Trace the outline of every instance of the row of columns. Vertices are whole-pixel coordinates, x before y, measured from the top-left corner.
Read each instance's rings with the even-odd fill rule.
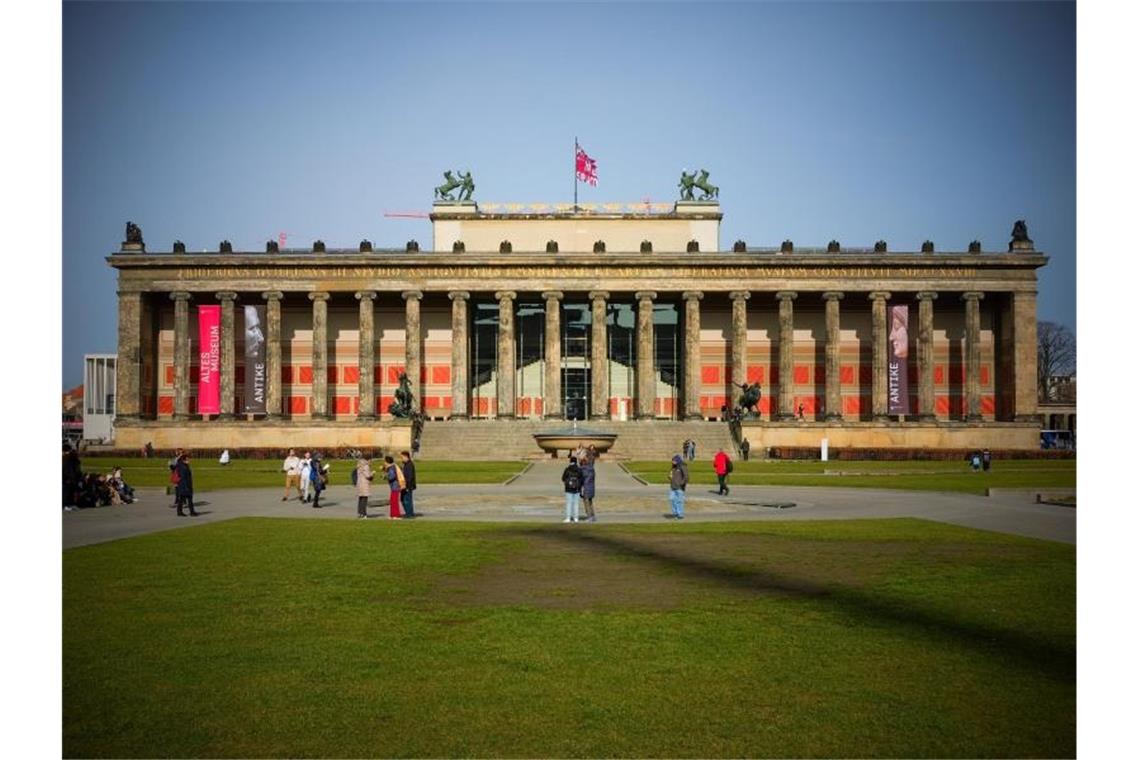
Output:
[[[654,418],[655,393],[653,306],[657,292],[637,291],[636,418]],[[120,403],[119,416],[137,416],[140,354],[137,331],[128,329],[141,313],[141,295],[120,293],[120,395],[127,395],[127,404]],[[499,418],[515,416],[515,291],[495,292],[499,307],[497,394]],[[452,418],[468,418],[468,291],[448,291],[452,306]],[[779,356],[777,420],[794,419],[794,305],[799,293],[778,290]],[[918,302],[917,352],[919,419],[934,419],[933,303],[938,293],[923,290],[915,295]],[[354,294],[359,303],[359,420],[376,419],[374,386],[374,310],[377,291],[359,291]],[[686,418],[700,418],[700,336],[702,291],[687,291],[683,294],[685,327],[685,386],[684,409]],[[826,344],[825,419],[842,420],[840,378],[840,305],[845,293],[829,290],[821,295],[825,304]],[[872,418],[887,419],[887,303],[891,294],[883,290],[867,294],[872,306]],[[327,368],[327,291],[308,294],[312,304],[312,417],[328,419]],[[966,328],[966,420],[981,421],[980,366],[980,304],[983,292],[963,292]],[[174,418],[188,418],[189,324],[189,292],[174,292]],[[281,415],[281,290],[261,293],[267,304],[267,408],[269,416]],[[221,418],[234,417],[234,291],[217,292],[221,308]],[[417,408],[420,403],[421,347],[421,290],[404,291],[406,329],[405,364]],[[731,380],[736,387],[746,382],[747,302],[751,295],[747,290],[728,293],[731,303]],[[592,320],[592,365],[605,367],[607,341],[605,320],[608,291],[590,291]],[[560,290],[541,293],[546,305],[545,356],[560,356]],[[561,372],[558,362],[546,362],[544,416],[562,418]],[[600,371],[592,377],[592,419],[609,419],[609,374]],[[1014,318],[1036,304],[1015,296]],[[1015,353],[1023,351],[1024,336],[1015,342]]]

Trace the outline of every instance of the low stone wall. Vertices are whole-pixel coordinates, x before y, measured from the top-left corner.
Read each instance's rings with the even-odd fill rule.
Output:
[[[968,455],[982,447],[968,449],[846,448],[833,448],[829,447],[829,461],[869,461],[937,460],[966,461]],[[1076,454],[1072,451],[1040,450],[1030,451],[1018,449],[997,449],[990,452],[993,460],[1014,459],[1022,460],[1033,459],[1057,460],[1062,459],[1076,459]],[[773,447],[762,451],[771,459],[796,460],[820,460],[820,448]],[[754,450],[751,456],[757,458],[758,453]]]
[[[229,448],[232,456],[236,452],[274,452],[274,456],[289,448],[334,452],[352,448],[365,450],[386,451],[409,449],[411,444],[411,428],[408,422],[377,422],[369,424],[353,422],[283,421],[176,421],[160,420],[116,424],[113,449],[118,452],[140,452],[148,442],[157,451],[172,451],[179,448],[204,454]]]
[[[940,422],[925,423],[913,422],[845,422],[841,423],[744,421],[742,430],[753,450],[814,449],[817,457],[822,439],[828,439],[829,452],[845,449],[880,450],[946,450],[951,453],[986,448],[996,451],[1015,450],[1025,452],[1040,451],[1039,425],[1031,422],[997,422],[975,423]]]

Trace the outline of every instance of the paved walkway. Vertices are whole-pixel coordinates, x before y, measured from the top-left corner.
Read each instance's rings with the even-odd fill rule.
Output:
[[[1034,504],[1029,493],[988,497],[963,494],[851,488],[763,486],[733,486],[728,497],[717,496],[715,486],[692,485],[687,492],[686,519],[692,521],[859,519],[913,517],[992,531],[1070,543],[1076,542],[1076,508]],[[178,517],[170,506],[173,500],[160,489],[139,489],[140,501],[135,504],[62,513],[62,536],[64,549],[165,530],[178,529],[245,516],[315,519],[356,519],[356,498],[353,486],[330,486],[318,511],[295,500],[281,502],[279,488],[242,489],[199,493],[195,501],[200,518]],[[509,485],[423,485],[416,492],[417,513],[427,521],[455,520],[560,522],[564,509],[560,478],[562,461],[539,461]],[[616,464],[600,463],[597,472],[598,494],[595,504],[600,523],[662,523],[669,510],[666,486],[641,484]],[[370,506],[371,519],[387,518],[386,494],[375,487]]]

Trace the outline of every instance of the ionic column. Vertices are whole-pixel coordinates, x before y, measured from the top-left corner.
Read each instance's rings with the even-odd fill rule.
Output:
[[[656,386],[654,368],[654,348],[653,303],[657,293],[649,291],[640,291],[635,294],[638,304],[636,376],[637,392],[636,419],[651,419],[655,417],[655,398]]]
[[[326,292],[316,292],[308,294],[312,304],[313,327],[312,332],[312,384],[311,388],[312,400],[311,417],[315,419],[328,419],[327,364],[327,304],[330,294]]]
[[[791,420],[795,418],[793,385],[794,379],[794,326],[793,303],[797,296],[797,292],[787,291],[780,291],[775,294],[779,304],[779,398],[777,420]]]
[[[190,292],[177,291],[170,294],[175,306],[174,331],[174,408],[173,419],[184,420],[189,417],[189,366],[190,352],[189,329],[189,306]]]
[[[919,328],[917,344],[917,352],[919,379],[919,410],[918,419],[923,420],[935,420],[934,401],[934,359],[933,336],[933,302],[937,297],[937,292],[923,291],[916,295],[919,305]]]
[[[825,398],[826,410],[825,419],[835,421],[842,420],[840,377],[840,316],[839,303],[845,294],[835,291],[824,292],[826,332],[825,362],[826,372]]]
[[[497,379],[497,403],[498,407],[497,418],[514,419],[516,404],[515,395],[516,351],[514,325],[514,300],[517,294],[513,291],[500,291],[495,293],[495,297],[499,302],[499,321]]]
[[[354,294],[359,301],[358,380],[358,410],[357,419],[367,421],[376,419],[374,383],[375,352],[374,329],[374,303],[377,295],[375,291],[359,291]]]
[[[284,294],[280,291],[268,291],[261,294],[267,303],[266,316],[267,321],[266,334],[267,347],[266,354],[266,372],[267,376],[266,397],[266,419],[282,416],[281,322],[281,303]]]
[[[609,293],[605,291],[593,291],[588,294],[591,301],[591,419],[610,420],[609,399],[609,372],[607,346],[606,305]]]
[[[703,293],[698,291],[687,291],[682,294],[685,302],[685,343],[684,352],[685,372],[685,419],[698,420],[702,418],[699,405],[701,376],[700,371],[700,301],[703,297]]]
[[[450,419],[465,419],[469,416],[468,407],[468,336],[467,301],[471,295],[467,291],[450,291],[448,295],[452,302],[452,342],[451,387],[452,402]]]
[[[141,379],[142,357],[141,334],[142,308],[142,293],[118,291],[118,356],[116,364],[116,386],[115,415],[118,420],[137,419],[141,416]]]
[[[964,293],[960,296],[966,305],[966,348],[966,421],[978,421],[982,420],[981,409],[980,378],[981,353],[980,337],[980,300],[984,298],[984,293],[973,291]]]
[[[872,418],[877,421],[889,420],[888,410],[887,351],[888,335],[886,302],[890,297],[890,293],[885,291],[874,291],[867,296],[872,303]]]
[[[734,291],[729,293],[729,297],[732,303],[731,310],[732,315],[731,336],[731,383],[738,388],[747,382],[747,302],[750,297],[750,291]]]
[[[1014,419],[1018,421],[1036,421],[1038,396],[1037,381],[1037,325],[1036,292],[1012,292],[1013,349]]]
[[[561,387],[560,302],[564,293],[557,291],[542,292],[545,303],[545,330],[544,363],[545,374],[544,417],[548,419],[561,419],[563,415],[561,399]]]
[[[231,291],[216,292],[216,297],[221,303],[220,384],[220,410],[219,419],[231,421],[234,417],[234,405],[235,393],[234,304],[237,294]]]
[[[422,385],[421,381],[422,369],[422,360],[421,343],[422,339],[420,302],[423,296],[422,291],[413,290],[402,293],[405,303],[405,369],[413,395],[412,404],[413,411],[422,411]]]

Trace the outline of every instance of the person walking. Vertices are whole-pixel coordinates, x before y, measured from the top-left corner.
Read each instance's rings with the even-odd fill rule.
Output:
[[[367,519],[367,506],[369,498],[371,495],[371,482],[374,476],[372,471],[370,462],[362,456],[357,461],[355,473],[355,481],[358,500],[358,518],[363,519]]]
[[[301,493],[299,499],[302,503],[307,503],[311,497],[312,460],[309,452],[306,451],[300,463],[300,475]]]
[[[288,455],[284,460],[282,466],[282,470],[285,474],[285,489],[281,501],[286,501],[289,497],[292,488],[296,488],[299,498],[303,498],[300,479],[301,471],[301,460],[296,454],[294,449],[290,449]]]
[[[318,454],[313,456],[311,463],[311,478],[313,493],[314,494],[312,508],[322,508],[319,502],[320,496],[327,484],[329,466],[321,462],[320,455]]]
[[[416,487],[416,473],[415,466],[409,451],[400,451],[401,460],[400,467],[404,480],[404,486],[400,494],[401,503],[406,518],[415,518],[414,499],[414,491]]]
[[[401,515],[400,510],[400,500],[401,484],[400,482],[403,478],[402,471],[394,463],[393,457],[387,454],[384,458],[386,477],[389,487],[389,519],[400,519]]]
[[[592,523],[596,521],[593,503],[596,490],[596,472],[595,468],[596,450],[592,445],[586,451],[584,459],[580,461],[579,466],[581,474],[581,502],[585,512],[585,520]]]
[[[741,443],[741,447],[742,459],[746,461],[749,459],[749,454],[751,446],[749,440],[746,438],[744,438]]]
[[[175,473],[179,477],[175,488],[177,516],[187,516],[183,511],[183,505],[188,507],[190,516],[199,516],[194,509],[192,473],[189,461],[190,457],[189,452],[184,452],[179,457],[175,467]]]
[[[718,494],[727,496],[730,492],[727,483],[728,474],[732,471],[732,464],[730,459],[723,449],[719,447],[718,452],[714,457],[713,466],[718,479],[719,487]]]
[[[684,518],[685,490],[689,481],[688,470],[681,455],[674,455],[672,459],[672,466],[670,474],[670,496],[671,517],[678,520]]]
[[[575,457],[571,457],[568,465],[564,470],[561,477],[565,494],[565,516],[564,523],[578,522],[580,493],[582,486],[582,472]]]

